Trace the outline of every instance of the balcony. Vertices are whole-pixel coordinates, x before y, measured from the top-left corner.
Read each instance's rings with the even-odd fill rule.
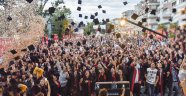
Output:
[[[148,16],[146,17],[153,19],[153,18],[157,18],[157,15],[153,15],[149,13],[148,12]]]
[[[181,14],[176,14],[178,15],[173,16],[173,22],[177,22],[181,20],[186,19],[186,14],[180,15]]]
[[[153,20],[148,20],[148,24],[151,25],[157,25],[158,23],[155,19]]]
[[[158,24],[148,24],[148,28],[153,29],[151,30],[156,30],[158,26]]]
[[[181,25],[181,26],[186,24],[186,21],[181,21],[180,20],[179,25]]]
[[[148,3],[148,6],[156,5],[154,6],[159,5],[161,4],[158,2],[152,2]]]
[[[147,18],[148,16],[149,15],[146,14],[142,15],[144,18]]]
[[[175,6],[176,9],[178,9],[186,7],[186,2],[183,2]]]
[[[158,0],[149,0],[146,2],[151,3],[159,3]]]
[[[167,13],[163,14],[162,15],[163,19],[166,19],[171,17],[171,14]]]
[[[167,19],[161,19],[159,23],[158,21],[158,24],[169,24],[171,22]]]
[[[177,0],[170,0],[170,2],[175,2]]]
[[[160,10],[163,8],[163,4],[160,4],[158,7],[159,11]]]

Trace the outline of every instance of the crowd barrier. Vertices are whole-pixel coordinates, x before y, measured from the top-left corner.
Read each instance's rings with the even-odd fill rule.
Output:
[[[130,96],[130,85],[129,81],[119,81],[117,82],[96,82],[95,87],[96,92],[96,96],[98,96],[99,90],[103,88],[106,88],[108,92],[108,96],[120,96],[122,93],[123,88],[125,88],[125,96]]]

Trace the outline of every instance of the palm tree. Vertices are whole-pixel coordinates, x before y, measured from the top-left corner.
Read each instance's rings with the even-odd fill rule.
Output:
[[[169,29],[176,29],[178,27],[176,23],[171,23],[169,27],[171,28]]]
[[[64,34],[67,27],[68,29],[69,23],[68,17],[69,17],[71,13],[70,9],[69,9],[64,6],[63,6],[62,10],[61,8],[57,8],[55,12],[51,18],[51,21],[53,25],[52,32],[53,33],[58,34],[59,38],[63,37],[62,36],[62,34]],[[61,16],[64,15],[64,18],[60,20],[57,18]]]
[[[161,34],[165,34],[168,35],[165,33],[166,27],[166,26],[162,24],[159,24],[157,28],[157,29]]]
[[[88,22],[86,27],[85,25],[84,31],[84,35],[90,35],[93,30],[93,22]]]
[[[163,24],[159,24],[157,28],[158,30],[162,30],[166,28]]]
[[[169,30],[170,34],[169,32],[169,38],[175,38],[175,31],[177,27],[178,27],[176,23],[171,23],[169,27],[170,32]]]

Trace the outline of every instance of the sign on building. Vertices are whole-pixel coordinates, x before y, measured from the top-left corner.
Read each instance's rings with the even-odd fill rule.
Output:
[[[14,39],[12,38],[1,38],[0,36],[0,57],[3,56],[3,55],[7,50],[8,49],[11,47],[11,43],[12,43]]]

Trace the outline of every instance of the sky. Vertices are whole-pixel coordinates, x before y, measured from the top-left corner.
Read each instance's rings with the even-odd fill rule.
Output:
[[[71,17],[76,21],[93,21],[90,19],[85,20],[84,18],[80,18],[79,19],[79,14],[83,14],[83,17],[86,15],[87,16],[91,16],[89,15],[96,13],[94,12],[98,12],[98,16],[99,20],[105,19],[109,18],[110,19],[118,18],[122,16],[122,12],[125,12],[123,11],[134,9],[134,5],[135,5],[139,2],[141,1],[139,0],[82,0],[82,4],[80,5],[78,4],[78,0],[64,0],[65,4],[64,4],[60,6],[64,6],[64,5],[72,11]],[[49,3],[56,0],[50,0],[50,2],[48,2],[45,8],[46,9],[52,5]],[[102,5],[102,9],[98,9],[97,5]],[[81,7],[81,11],[77,11],[77,7],[79,6]],[[126,5],[124,5],[123,2],[126,1],[129,3]],[[104,14],[103,15],[102,10],[106,10],[106,14]]]

